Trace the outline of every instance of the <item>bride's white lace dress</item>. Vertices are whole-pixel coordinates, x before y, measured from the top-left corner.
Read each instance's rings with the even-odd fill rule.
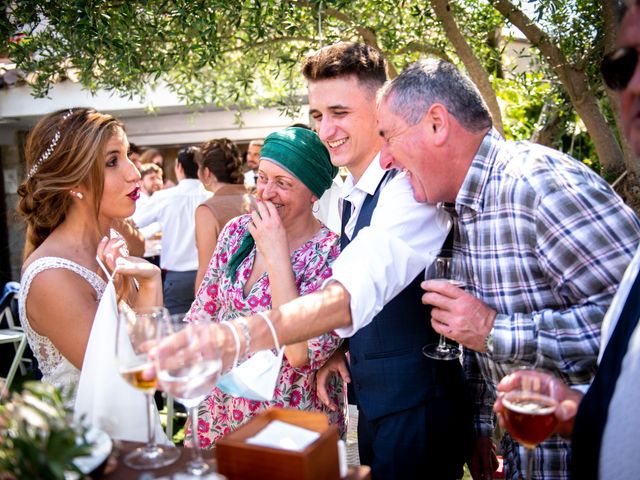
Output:
[[[62,390],[68,399],[65,404],[73,406],[75,399],[75,392],[81,372],[64,357],[47,337],[40,335],[31,328],[26,312],[26,303],[31,283],[37,275],[45,270],[63,268],[73,271],[89,283],[96,292],[96,306],[100,300],[107,284],[99,275],[76,263],[67,259],[59,257],[43,257],[32,262],[23,273],[19,297],[19,317],[26,334],[28,342],[37,360],[41,371],[43,375],[42,380]]]

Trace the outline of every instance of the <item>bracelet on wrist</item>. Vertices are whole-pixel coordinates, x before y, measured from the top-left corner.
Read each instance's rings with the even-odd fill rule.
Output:
[[[238,365],[239,360],[240,340],[237,332],[233,325],[228,321],[224,321],[220,323],[231,331],[235,346],[235,350],[233,363],[231,369]]]
[[[242,333],[244,341],[244,349],[241,358],[241,362],[245,361],[248,357],[251,351],[250,349],[251,345],[251,336],[247,319],[243,317],[238,317],[235,321],[240,328],[240,330]]]

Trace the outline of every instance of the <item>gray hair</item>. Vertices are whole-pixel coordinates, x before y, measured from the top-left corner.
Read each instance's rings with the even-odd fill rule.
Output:
[[[489,111],[477,88],[470,79],[451,63],[437,59],[428,59],[415,62],[406,67],[400,75],[385,84],[378,94],[378,102],[387,101],[392,112],[400,117],[410,125],[414,125],[421,121],[428,110],[435,103],[441,103],[454,118],[468,131],[475,132],[491,127],[492,121]]]

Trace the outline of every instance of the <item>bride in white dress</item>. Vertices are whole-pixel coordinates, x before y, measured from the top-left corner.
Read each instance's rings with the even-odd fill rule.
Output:
[[[136,307],[162,305],[160,269],[143,260],[127,256],[125,242],[122,238],[109,239],[110,229],[115,220],[131,217],[138,197],[140,174],[127,155],[129,146],[123,125],[113,117],[90,109],[76,108],[50,114],[40,120],[29,135],[25,151],[28,175],[19,188],[20,201],[17,209],[26,222],[27,230],[19,303],[20,319],[45,381],[66,391],[71,406],[96,310],[106,284],[105,277],[96,260],[96,253],[111,270],[118,264],[116,279],[119,300]]]

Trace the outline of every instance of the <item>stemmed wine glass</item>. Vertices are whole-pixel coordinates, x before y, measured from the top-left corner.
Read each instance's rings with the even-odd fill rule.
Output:
[[[550,382],[542,380],[539,369],[520,369],[520,384],[517,389],[507,392],[502,399],[505,409],[503,414],[505,426],[510,435],[526,449],[526,459],[527,471],[526,480],[531,480],[532,476],[533,458],[534,449],[551,435],[557,425],[557,418],[555,414],[558,403],[551,395],[551,389]]]
[[[435,279],[444,280],[460,288],[464,288],[465,282],[464,266],[458,252],[450,249],[443,249],[433,253],[434,260],[432,264],[425,272],[425,280]],[[422,351],[424,355],[430,358],[438,360],[457,360],[461,355],[461,348],[456,344],[450,344],[443,335],[440,335],[438,344],[429,344],[423,347]]]
[[[155,408],[154,395],[156,388],[156,378],[149,379],[143,377],[143,371],[148,370],[151,365],[147,353],[156,340],[157,331],[160,321],[168,316],[168,311],[163,307],[150,307],[135,310],[123,309],[119,312],[116,333],[115,353],[120,374],[129,384],[145,393],[147,404],[148,439],[147,444],[134,450],[124,457],[124,463],[128,466],[135,469],[143,469],[160,468],[174,463],[180,457],[180,451],[172,446],[157,445],[155,439],[155,423],[154,418]]]
[[[181,335],[185,349],[168,355],[164,354],[161,348],[156,352],[156,367],[160,384],[163,390],[180,402],[188,409],[193,435],[193,457],[187,464],[187,472],[196,476],[201,476],[211,469],[210,465],[203,460],[198,437],[198,406],[212,390],[219,375],[222,365],[219,353],[207,346],[211,332],[210,328],[211,320],[207,315],[190,315],[187,321],[183,315],[171,315],[163,319],[158,331],[158,340],[161,341],[176,334]],[[213,478],[209,473],[206,478]],[[215,478],[225,478],[216,475]]]

